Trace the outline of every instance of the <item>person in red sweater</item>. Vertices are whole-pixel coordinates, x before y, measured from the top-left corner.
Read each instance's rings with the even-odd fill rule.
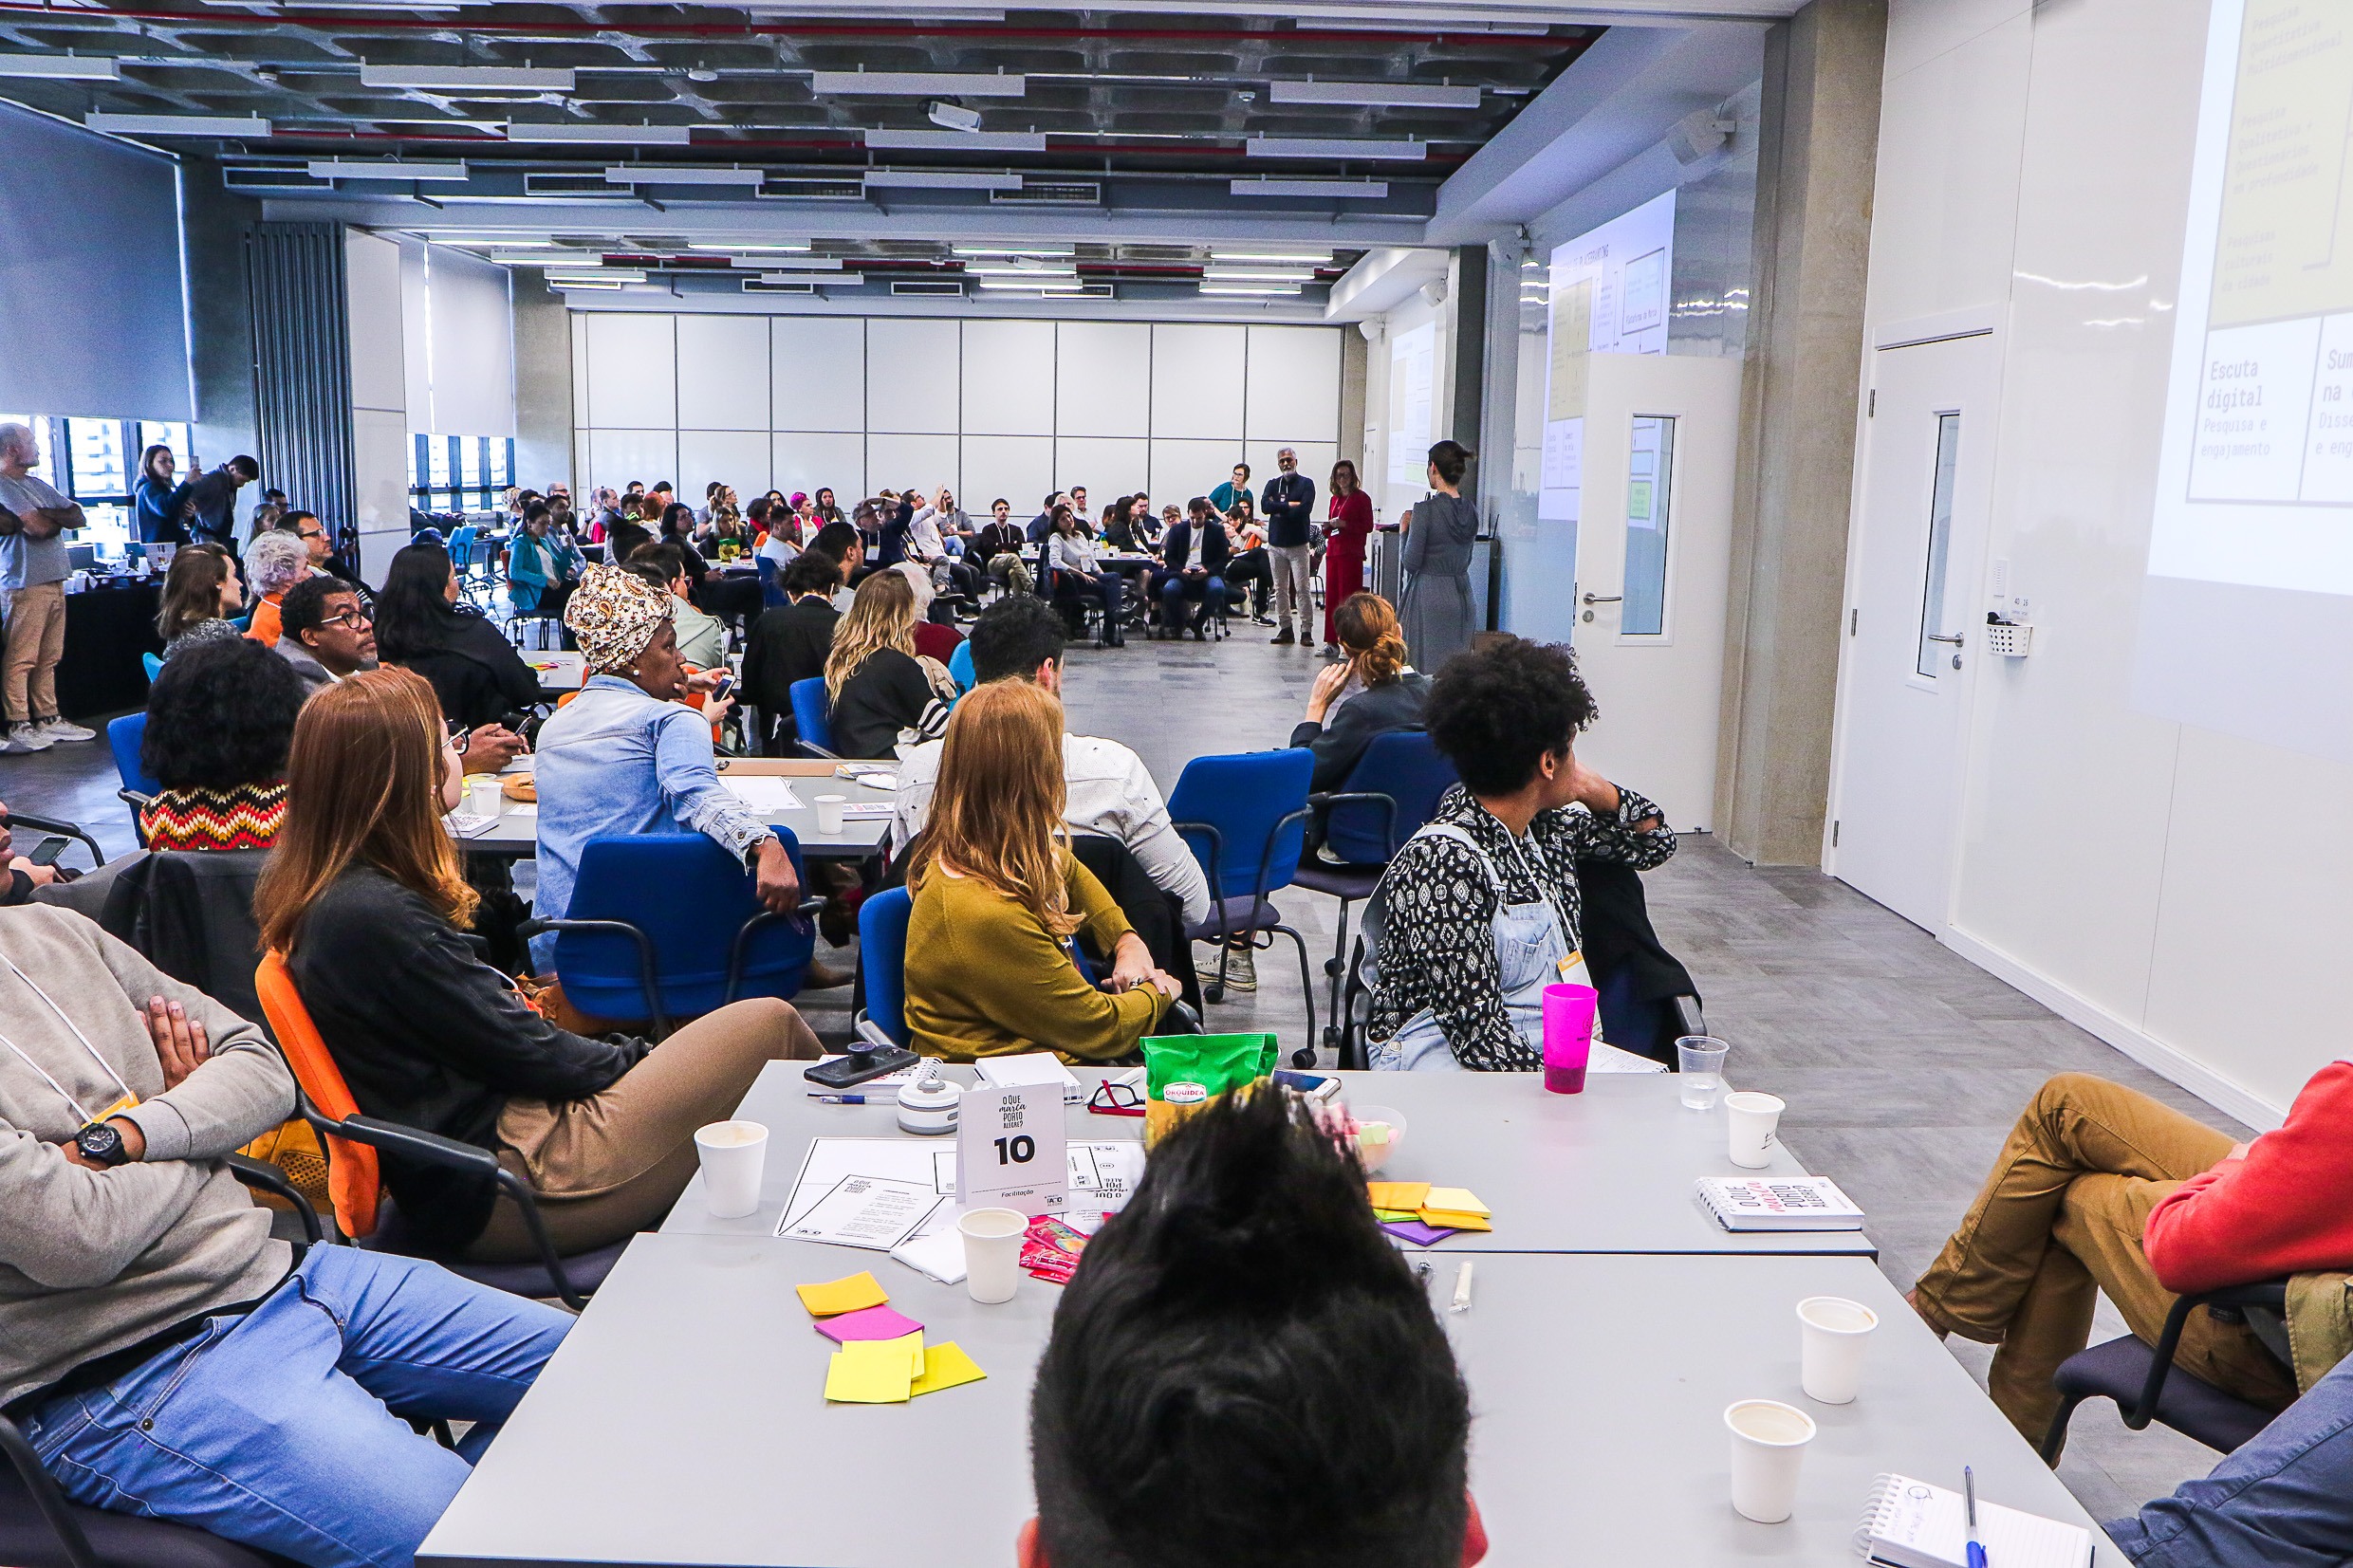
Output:
[[[2050,1380],[2060,1363],[2086,1345],[2098,1294],[2105,1292],[2137,1336],[2154,1345],[2176,1296],[2309,1270],[2353,1266],[2353,1064],[2340,1060],[2310,1079],[2280,1129],[2243,1145],[2140,1093],[2089,1075],[2066,1074],[2048,1079],[2020,1116],[1976,1201],[1908,1299],[1933,1329],[1998,1346],[1988,1381],[1991,1396],[2030,1442],[2042,1441],[2059,1399]],[[2202,1380],[2267,1409],[2284,1411],[2296,1397],[2294,1379],[2243,1324],[2220,1323],[2198,1312],[2188,1319],[2174,1363]]]
[[[1365,587],[1364,573],[1369,538],[1375,527],[1374,508],[1360,484],[1355,464],[1344,457],[1337,462],[1329,474],[1328,519],[1324,526],[1326,542],[1324,563],[1325,643],[1328,649],[1339,650],[1336,621],[1338,607]]]

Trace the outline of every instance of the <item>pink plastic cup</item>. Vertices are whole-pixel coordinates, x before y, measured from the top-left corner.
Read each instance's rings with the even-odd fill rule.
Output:
[[[1542,1051],[1547,1089],[1555,1093],[1577,1094],[1584,1088],[1598,993],[1592,987],[1570,984],[1547,985],[1543,993],[1543,1037]]]

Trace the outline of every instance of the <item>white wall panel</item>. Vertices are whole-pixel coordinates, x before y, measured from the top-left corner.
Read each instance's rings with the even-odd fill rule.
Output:
[[[771,321],[772,430],[862,434],[865,381],[864,322],[807,317],[777,317]]]
[[[665,478],[676,480],[677,439],[674,430],[593,430],[587,433],[587,476],[584,483],[590,488],[608,487],[620,492],[633,479],[650,486]]]
[[[1015,517],[1024,521],[1035,515],[1042,498],[1055,487],[1054,440],[1048,436],[966,435],[962,438],[961,481],[957,491],[964,508],[978,522],[986,521],[988,505],[998,495],[1010,500]]]
[[[771,438],[770,485],[789,495],[799,490],[814,495],[820,487],[831,487],[845,511],[868,493],[865,477],[865,437],[857,434],[823,433],[777,433]]]
[[[510,270],[447,246],[435,246],[428,252],[433,422],[413,427],[438,434],[512,437],[516,434],[511,278]],[[642,423],[657,424],[666,421],[649,415]]]
[[[961,392],[959,323],[955,321],[924,319],[870,319],[867,323],[866,430],[874,433],[954,434],[959,429]]]
[[[400,365],[406,393],[401,406],[414,412],[417,422],[408,427],[412,433],[428,432],[422,421],[430,409],[429,345],[427,324],[430,315],[427,278],[427,244],[417,238],[382,236],[384,243],[398,244],[400,268],[398,327],[401,336]],[[390,403],[374,403],[358,394],[359,362],[354,354],[355,401],[359,406],[391,407]],[[359,230],[346,230],[348,243],[366,237]],[[358,341],[360,325],[355,317],[353,337]]]
[[[410,402],[413,387],[406,374],[408,301],[402,272],[401,241],[347,229],[345,235],[346,291],[352,402],[354,407],[400,413],[415,405],[421,417],[423,408]]]
[[[591,313],[582,316],[588,343],[588,403],[591,428],[602,430],[676,428],[675,317],[661,313]]]
[[[1151,434],[1157,438],[1219,438],[1237,442],[1243,434],[1243,397],[1247,328],[1238,325],[1159,323],[1153,327]]]
[[[1065,322],[1059,324],[1057,359],[1057,431],[1064,435],[1144,437],[1151,433],[1151,361],[1153,326],[1145,323]]]
[[[678,422],[682,429],[766,433],[771,430],[769,323],[768,318],[741,315],[682,315],[677,318]]]
[[[1246,385],[1246,434],[1254,438],[1338,443],[1339,431],[1340,328],[1249,326]]]
[[[1054,432],[1056,328],[1054,322],[1007,321],[968,321],[962,323],[962,431],[968,435],[1049,435]]]
[[[1156,503],[1174,501],[1182,507],[1193,496],[1205,496],[1231,477],[1231,470],[1243,447],[1238,440],[1169,440],[1155,436],[1150,443],[1150,482]]]
[[[1150,442],[1142,437],[1076,437],[1066,435],[1056,437],[1055,487],[1065,489],[1080,485],[1087,489],[1091,521],[1100,521],[1102,507],[1122,495],[1148,487]]]
[[[715,479],[735,488],[741,505],[747,507],[751,500],[770,488],[771,439],[768,432],[739,432],[680,431],[677,437],[676,487],[680,501],[698,507],[703,504],[707,485]]]
[[[912,486],[926,496],[943,482],[960,490],[958,438],[952,434],[870,434],[866,438],[869,492],[886,489],[903,491]]]

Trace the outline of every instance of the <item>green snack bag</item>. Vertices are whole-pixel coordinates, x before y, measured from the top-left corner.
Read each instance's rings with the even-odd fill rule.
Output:
[[[1147,1083],[1145,1143],[1150,1148],[1173,1126],[1218,1096],[1264,1078],[1274,1068],[1278,1042],[1272,1033],[1250,1034],[1183,1035],[1145,1038],[1140,1043],[1146,1059]]]

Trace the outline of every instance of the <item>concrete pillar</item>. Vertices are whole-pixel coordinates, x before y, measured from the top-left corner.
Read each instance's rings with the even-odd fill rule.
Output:
[[[1753,246],[1753,295],[1745,368],[1716,797],[1719,827],[1735,852],[1759,864],[1818,865],[1826,801],[1863,331],[1864,290],[1886,27],[1886,0],[1816,0],[1768,32]]]
[[[1347,323],[1341,328],[1342,346],[1339,456],[1356,464],[1361,481],[1366,475],[1365,423],[1369,357],[1368,343],[1355,323]]]
[[[573,470],[574,399],[570,314],[560,295],[549,289],[534,269],[515,269],[512,281],[513,341],[516,429],[515,470],[517,483],[543,491],[557,481],[570,486],[578,506],[586,507]]]

